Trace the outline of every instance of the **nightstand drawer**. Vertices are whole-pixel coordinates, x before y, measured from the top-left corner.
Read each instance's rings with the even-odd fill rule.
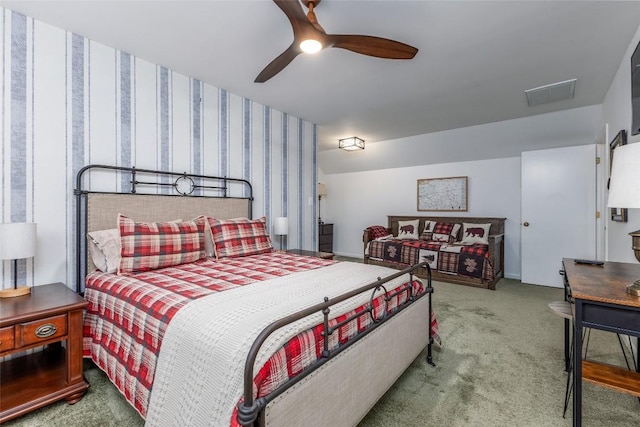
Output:
[[[320,235],[319,238],[319,243],[322,244],[332,244],[333,238],[333,236],[329,235]]]
[[[319,234],[322,235],[332,235],[333,233],[333,224],[320,224],[319,227]]]
[[[17,326],[19,329],[22,340],[19,346],[24,346],[37,343],[42,341],[46,341],[58,337],[67,335],[67,318],[66,313],[62,315],[54,316],[30,322],[23,323]]]
[[[0,353],[14,348],[14,332],[13,325],[9,327],[1,328],[0,331]]]

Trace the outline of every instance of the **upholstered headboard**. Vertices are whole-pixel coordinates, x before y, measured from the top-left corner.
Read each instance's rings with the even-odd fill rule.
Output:
[[[138,222],[158,222],[175,220],[179,218],[185,221],[192,219],[200,215],[205,215],[223,219],[250,216],[250,200],[246,199],[222,198],[212,198],[180,196],[123,194],[92,193],[87,195],[87,232],[104,229],[117,228],[117,214],[123,214]]]
[[[95,269],[91,257],[87,256],[86,243],[86,233],[93,231],[117,228],[117,214],[123,214],[137,222],[163,222],[179,219],[187,221],[202,215],[224,219],[240,217],[252,218],[252,196],[251,184],[246,180],[209,176],[188,174],[99,165],[85,166],[78,174],[76,192],[77,222],[76,227],[77,261],[76,290],[80,291],[83,287],[84,275]],[[90,182],[88,175],[91,170],[99,170],[102,178],[105,173],[111,172],[130,179],[130,193],[105,192],[94,192],[86,188]],[[169,188],[171,194],[140,194],[140,190],[157,191],[158,187]]]

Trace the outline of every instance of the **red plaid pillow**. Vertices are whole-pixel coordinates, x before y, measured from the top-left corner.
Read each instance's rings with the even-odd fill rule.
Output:
[[[387,228],[383,226],[375,225],[377,226],[372,226],[368,227],[369,235],[372,240],[383,237],[387,236],[390,234]]]
[[[125,274],[152,270],[191,262],[206,257],[204,242],[205,218],[199,217],[191,221],[185,222],[145,223],[137,223],[125,216],[120,214],[118,218],[118,225],[121,243],[121,258],[117,274]]]
[[[426,228],[424,232],[421,237],[422,239],[427,240],[438,242],[448,243],[452,243],[456,241],[458,232],[461,226],[460,224],[454,223],[433,223],[433,221],[429,221],[426,223],[432,223],[433,229],[429,233]]]
[[[209,226],[210,225],[217,258],[229,258],[260,254],[274,251],[266,225],[266,217],[254,220],[250,220],[246,218],[240,218],[224,220],[208,217]]]

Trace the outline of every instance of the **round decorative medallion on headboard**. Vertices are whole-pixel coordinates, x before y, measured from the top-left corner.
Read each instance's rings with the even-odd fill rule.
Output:
[[[190,177],[186,176],[182,176],[177,178],[173,186],[177,192],[183,195],[190,195],[193,191],[195,186],[194,182]]]

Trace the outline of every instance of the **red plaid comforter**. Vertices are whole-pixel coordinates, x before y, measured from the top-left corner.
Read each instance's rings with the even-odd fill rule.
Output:
[[[213,293],[296,272],[320,268],[334,263],[335,261],[276,252],[246,257],[216,260],[208,259],[189,264],[127,276],[94,272],[87,276],[85,296],[89,303],[84,322],[84,357],[90,357],[98,365],[141,415],[145,418],[154,377],[157,359],[164,334],[170,320],[180,308],[190,301]],[[321,329],[317,327],[296,336],[268,360],[264,367],[257,372],[254,382],[259,396],[264,396],[307,367],[298,363],[301,354],[316,353],[316,359],[320,357],[323,345]],[[336,346],[344,343],[347,339],[366,328],[370,322],[368,316],[363,316],[355,328],[351,321],[332,336],[337,338]],[[432,315],[431,327],[435,340],[439,342],[436,317]],[[405,301],[406,293],[402,293],[394,302],[389,304],[390,309]],[[423,292],[422,283],[414,281],[414,292]],[[333,321],[339,322],[348,313]],[[374,304],[378,307],[381,297]]]

